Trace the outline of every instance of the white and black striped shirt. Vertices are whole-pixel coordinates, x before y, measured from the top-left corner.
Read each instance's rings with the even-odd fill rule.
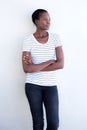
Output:
[[[32,61],[34,64],[38,64],[49,60],[54,60],[52,59],[56,60],[56,55],[55,48],[62,45],[61,44],[61,43],[58,35],[54,33],[49,33],[49,37],[47,42],[44,44],[39,43],[35,38],[33,35],[34,34],[27,34],[24,39],[23,47],[23,51],[27,51],[30,52],[32,60]],[[56,85],[56,71],[41,71],[39,72],[27,73],[26,76],[26,83],[31,83],[44,86],[51,86]]]

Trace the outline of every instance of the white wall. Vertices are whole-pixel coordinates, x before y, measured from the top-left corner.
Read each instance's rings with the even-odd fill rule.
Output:
[[[23,39],[25,33],[34,31],[33,25],[31,21],[31,14],[35,9],[40,8],[44,8],[48,10],[51,16],[52,23],[50,31],[59,33],[61,40],[63,44],[63,48],[65,57],[65,68],[58,71],[58,80],[60,104],[60,130],[87,130],[87,105],[86,101],[87,97],[87,62],[86,58],[87,52],[87,0],[60,0],[56,1],[52,0],[43,0],[45,1],[37,0],[38,1],[32,0],[0,0],[0,130],[32,130],[32,124],[31,115],[29,110],[29,106],[24,92],[24,87],[25,75],[22,69],[21,59]]]

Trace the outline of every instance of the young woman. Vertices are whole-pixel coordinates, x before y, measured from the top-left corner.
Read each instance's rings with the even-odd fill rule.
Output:
[[[63,53],[62,46],[60,42],[59,37],[57,34],[53,33],[49,33],[47,30],[49,29],[50,25],[50,18],[49,14],[46,10],[42,9],[38,9],[34,11],[32,15],[32,20],[36,27],[36,32],[33,34],[27,35],[25,38],[23,46],[23,54],[22,59],[24,72],[26,73],[26,77],[25,90],[27,98],[29,102],[31,112],[32,116],[33,124],[33,130],[43,130],[44,125],[43,110],[43,103],[46,111],[47,130],[57,130],[59,126],[59,107],[58,92],[56,80],[56,70],[61,69],[64,67],[64,58]]]

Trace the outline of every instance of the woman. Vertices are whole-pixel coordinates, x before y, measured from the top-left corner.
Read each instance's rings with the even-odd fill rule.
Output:
[[[58,35],[53,33],[50,33],[46,30],[49,30],[50,24],[50,18],[49,14],[46,10],[42,9],[38,9],[34,11],[32,15],[32,20],[36,27],[36,32],[33,34],[27,35],[25,38],[23,46],[23,54],[22,59],[24,72],[26,73],[26,77],[25,90],[27,98],[29,102],[31,112],[32,116],[33,124],[33,130],[43,130],[44,125],[43,112],[43,103],[46,111],[47,129],[45,130],[57,130],[59,126],[59,106],[58,93],[56,79],[56,70],[61,69],[64,67],[64,59],[62,47],[61,43],[60,43]]]

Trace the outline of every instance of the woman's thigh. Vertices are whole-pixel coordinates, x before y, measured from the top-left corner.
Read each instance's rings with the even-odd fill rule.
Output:
[[[26,83],[25,86],[25,91],[27,98],[29,102],[30,108],[32,115],[34,121],[37,122],[35,121],[43,120],[43,106],[42,95],[42,91],[40,87],[37,86],[39,85],[29,84],[31,83]]]
[[[44,103],[46,111],[47,121],[48,125],[51,124],[59,125],[59,106],[58,91],[57,86],[52,86],[54,87],[47,87],[47,89],[45,89],[43,97],[44,101]]]

